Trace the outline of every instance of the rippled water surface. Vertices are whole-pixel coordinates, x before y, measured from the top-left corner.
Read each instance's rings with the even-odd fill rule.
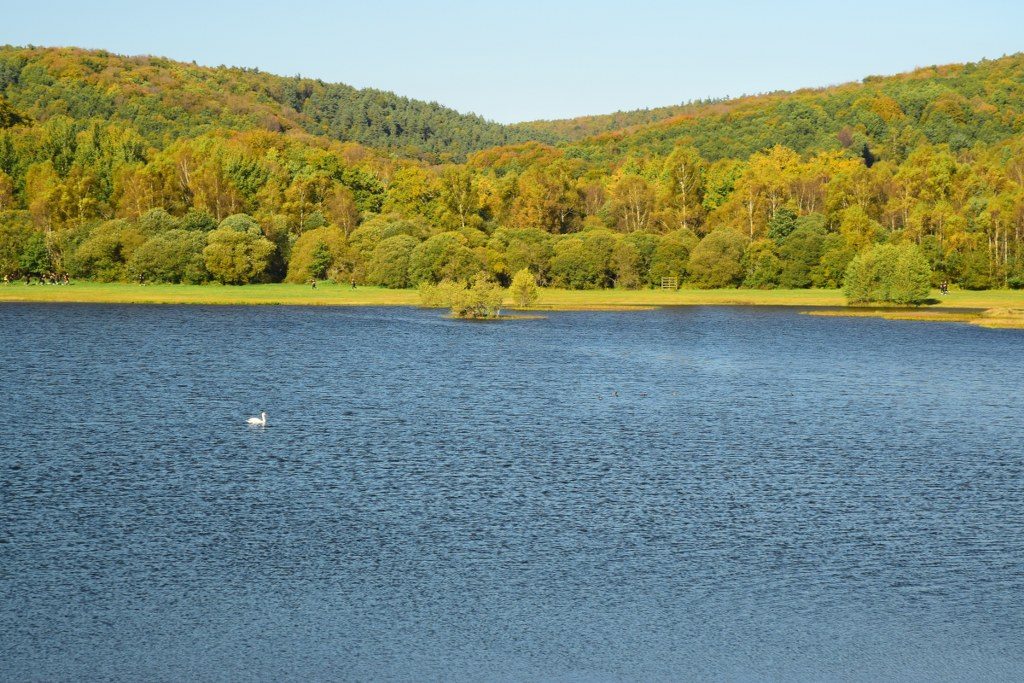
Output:
[[[244,308],[2,305],[0,319],[0,678],[7,680],[708,680],[1023,679],[1024,673],[1024,438],[1022,411],[1024,333],[948,325],[811,317],[782,309],[696,308],[627,313],[557,313],[540,320],[471,325],[415,309]],[[267,428],[248,428],[245,417],[268,411]]]

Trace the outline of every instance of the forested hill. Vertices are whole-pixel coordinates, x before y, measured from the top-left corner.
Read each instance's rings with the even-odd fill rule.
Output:
[[[0,277],[70,276],[100,280],[236,283],[324,278],[396,287],[489,277],[506,284],[525,268],[540,282],[574,288],[659,286],[665,277],[697,287],[837,287],[851,272],[914,273],[916,282],[979,288],[1024,286],[1024,54],[967,65],[938,67],[829,88],[685,105],[666,120],[653,120],[669,110],[617,115],[587,122],[504,126],[396,95],[243,69],[205,68],[152,57],[129,57],[75,49],[0,48]],[[589,129],[627,124],[624,128],[570,141]]]
[[[609,160],[632,155],[667,155],[678,142],[694,145],[705,159],[745,159],[755,153],[781,144],[799,153],[846,149],[861,151],[866,144],[872,156],[901,160],[917,143],[947,144],[955,151],[1003,141],[1024,132],[1024,53],[975,63],[927,67],[894,76],[869,76],[862,81],[826,88],[801,90],[569,120],[523,124],[528,131],[546,133],[555,137],[580,139],[578,154],[588,159]]]
[[[663,122],[680,115],[689,114],[712,113],[714,109],[708,106],[726,101],[726,99],[718,99],[679,104],[661,107],[618,111],[607,114],[587,115],[568,119],[537,120],[513,124],[512,128],[518,129],[533,137],[555,139],[567,142],[574,142],[606,133],[632,128],[636,128],[649,124]]]
[[[309,78],[275,76],[255,69],[198,66],[150,56],[127,57],[97,50],[0,46],[0,93],[14,110],[39,122],[61,114],[78,120],[99,119],[131,125],[151,144],[164,147],[172,139],[197,136],[215,129],[287,131],[294,129],[437,161],[459,160],[472,151],[534,139],[555,141],[553,134],[503,126],[472,114],[462,114],[449,108],[372,89],[360,89]]]
[[[800,153],[847,149],[900,160],[918,140],[948,144],[955,150],[1002,141],[1024,131],[1024,54],[970,64],[929,67],[894,76],[869,77],[858,83],[560,120],[530,122],[506,126],[442,106],[372,89],[360,89],[309,78],[276,76],[254,69],[199,66],[151,56],[126,57],[99,50],[0,46],[0,98],[6,98],[5,109],[40,123],[60,114],[80,121],[99,120],[130,126],[155,148],[217,130],[301,131],[435,162],[462,161],[472,152],[531,141],[571,146],[573,155],[610,164],[625,156],[667,155],[677,142],[693,145],[705,159],[743,158],[780,144]]]

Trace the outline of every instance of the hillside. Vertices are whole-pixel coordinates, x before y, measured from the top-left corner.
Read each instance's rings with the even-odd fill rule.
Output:
[[[151,56],[124,57],[104,51],[69,48],[24,48],[0,46],[0,93],[14,109],[40,122],[61,114],[78,120],[99,119],[132,125],[150,144],[163,145],[172,139],[197,136],[215,129],[287,131],[296,130],[436,160],[463,158],[468,152],[528,140],[536,136],[432,103],[415,100],[372,89],[360,89],[309,78],[275,76],[255,69],[202,67]]]
[[[1024,54],[967,65],[944,66],[838,86],[544,124],[504,126],[428,103],[311,79],[278,77],[247,69],[207,68],[151,57],[125,57],[78,49],[4,48],[0,50],[0,275],[18,277],[61,274],[101,281],[221,282],[235,284],[321,277],[397,288],[484,276],[506,283],[525,268],[541,283],[576,289],[652,287],[667,277],[697,287],[839,287],[854,265],[869,278],[910,264],[919,288],[948,281],[968,289],[1024,286]]]
[[[40,122],[61,114],[79,120],[123,121],[155,146],[220,129],[241,130],[300,131],[434,161],[462,160],[471,152],[532,141],[568,145],[577,156],[606,162],[627,155],[667,154],[677,141],[693,144],[705,159],[742,158],[780,143],[799,152],[869,147],[873,154],[902,157],[918,137],[960,150],[979,142],[990,144],[1019,134],[1024,128],[1024,54],[971,64],[936,66],[888,77],[872,76],[858,83],[551,121],[534,121],[506,126],[441,106],[373,89],[360,89],[309,78],[275,76],[255,69],[202,67],[157,57],[126,57],[94,49],[0,47],[0,94],[14,111]]]
[[[528,134],[540,138],[546,137],[569,142],[574,142],[601,134],[665,121],[676,116],[687,114],[699,114],[705,111],[705,106],[726,100],[709,100],[661,107],[621,111],[605,114],[587,115],[568,119],[536,120],[511,124],[511,128],[522,130]]]
[[[678,141],[694,145],[705,159],[743,158],[780,144],[801,153],[846,148],[861,150],[866,143],[874,155],[902,159],[918,140],[947,144],[954,150],[1003,141],[1024,132],[1024,53],[970,64],[927,67],[895,76],[873,76],[856,83],[633,112],[562,121],[529,123],[529,129],[563,137],[583,138],[575,144],[587,158],[611,159],[632,154],[667,154]]]

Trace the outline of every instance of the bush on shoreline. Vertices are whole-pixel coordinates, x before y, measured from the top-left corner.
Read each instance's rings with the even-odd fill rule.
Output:
[[[464,319],[491,319],[498,318],[506,291],[483,273],[479,273],[472,282],[445,280],[437,284],[423,283],[419,289],[421,306],[433,308],[450,308],[453,317]]]

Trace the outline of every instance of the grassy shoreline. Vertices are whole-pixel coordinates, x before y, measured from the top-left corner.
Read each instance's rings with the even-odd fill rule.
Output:
[[[0,284],[0,302],[107,303],[136,304],[253,305],[398,306],[414,306],[419,304],[418,291],[410,289],[401,290],[322,283],[314,290],[309,285],[287,284],[264,284],[239,286],[205,285],[187,285],[75,282],[70,285],[26,285],[22,283]],[[542,289],[535,309],[540,310],[631,310],[664,306],[719,305],[830,307],[846,307],[845,299],[839,290],[807,289],[746,290],[742,289],[696,290],[582,290]],[[986,291],[951,291],[948,296],[933,295],[937,303],[917,309],[923,311],[963,309],[1024,308],[1024,291],[990,290]],[[850,309],[852,314],[866,309]]]
[[[1024,308],[995,307],[981,310],[973,309],[950,310],[934,309],[862,309],[852,308],[844,310],[827,309],[804,311],[808,315],[826,317],[868,317],[894,321],[939,322],[947,323],[954,322],[965,323],[991,329],[1024,329]]]

